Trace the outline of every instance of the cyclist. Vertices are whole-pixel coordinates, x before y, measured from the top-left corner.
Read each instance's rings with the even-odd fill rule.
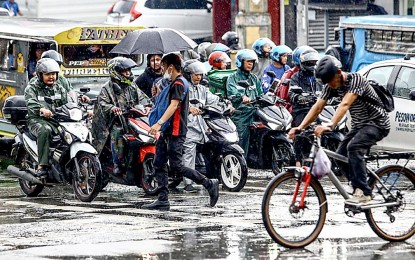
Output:
[[[260,38],[254,41],[252,48],[258,56],[258,60],[257,64],[251,72],[259,77],[261,76],[263,71],[267,66],[271,64],[270,55],[270,53],[272,49],[275,45],[269,38],[263,37],[265,38]]]
[[[291,68],[287,65],[288,55],[292,53],[292,49],[285,45],[280,45],[275,47],[271,51],[270,56],[272,63],[264,69],[262,74],[261,81],[263,88],[264,93],[268,92],[274,81],[274,79],[280,79],[286,71]],[[271,71],[275,73],[275,78],[267,74],[268,71]]]
[[[317,126],[314,133],[319,137],[323,132],[332,130],[349,109],[351,115],[352,123],[351,129],[339,146],[337,152],[342,155],[347,156],[349,161],[348,176],[351,181],[354,191],[353,196],[344,203],[351,204],[369,203],[372,199],[372,191],[367,182],[367,177],[364,155],[372,145],[381,140],[388,135],[390,128],[390,123],[388,115],[383,106],[383,104],[373,88],[363,76],[357,73],[347,73],[341,70],[341,62],[332,56],[324,56],[317,64],[315,70],[315,77],[325,85],[321,96],[313,106],[305,118],[298,127],[292,128],[289,132],[290,139],[293,139],[296,132],[305,128],[312,123],[323,109],[327,101],[332,97],[341,96],[342,100],[337,110],[330,123],[325,125]]]

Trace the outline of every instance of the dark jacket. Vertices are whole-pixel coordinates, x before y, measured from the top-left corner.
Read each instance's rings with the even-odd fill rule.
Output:
[[[151,89],[156,79],[162,76],[163,75],[156,74],[153,69],[149,68],[151,67],[146,67],[145,71],[135,80],[135,82],[139,89],[140,89],[149,97],[151,97]]]

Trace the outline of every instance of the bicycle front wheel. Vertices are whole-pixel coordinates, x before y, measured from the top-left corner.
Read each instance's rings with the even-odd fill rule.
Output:
[[[380,237],[388,241],[396,242],[406,240],[415,234],[415,174],[410,170],[398,165],[390,165],[382,168],[377,171],[377,174],[382,182],[390,190],[390,194],[384,187],[382,187],[377,179],[373,179],[369,184],[373,190],[374,200],[373,198],[373,203],[399,202],[399,205],[384,207],[378,207],[370,209],[365,212],[368,223],[374,232]]]
[[[303,207],[300,206],[300,202],[304,189],[304,182],[299,180],[291,170],[280,174],[272,179],[265,191],[262,204],[262,214],[263,222],[268,233],[275,242],[285,247],[292,248],[304,247],[311,243],[317,238],[323,227],[325,221],[327,209],[326,197],[323,189],[320,184],[316,179],[312,178],[310,184],[307,189]],[[301,184],[295,201],[293,200],[298,181]]]

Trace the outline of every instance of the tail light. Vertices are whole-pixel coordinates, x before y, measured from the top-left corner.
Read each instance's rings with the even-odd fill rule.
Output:
[[[130,22],[134,21],[135,20],[142,15],[140,12],[136,11],[135,7],[137,3],[136,1],[131,8],[130,14],[131,14]]]
[[[113,9],[116,3],[115,3],[109,8],[108,13],[109,14],[111,14],[113,11]]]

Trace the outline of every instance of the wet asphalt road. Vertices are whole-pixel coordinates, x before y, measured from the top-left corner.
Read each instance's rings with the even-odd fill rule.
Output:
[[[0,259],[199,259],[400,259],[415,259],[415,236],[405,243],[389,243],[377,237],[366,222],[363,214],[350,219],[343,212],[343,201],[340,195],[336,194],[332,185],[328,183],[323,183],[328,197],[329,209],[326,222],[319,239],[304,249],[290,250],[279,246],[271,240],[262,224],[261,211],[262,194],[273,173],[265,171],[250,170],[250,176],[246,186],[241,192],[235,193],[221,191],[218,204],[213,209],[207,206],[209,200],[207,192],[203,191],[193,194],[179,192],[171,193],[171,210],[167,212],[150,211],[140,209],[140,205],[154,200],[138,188],[111,184],[103,191],[93,203],[81,203],[75,199],[69,186],[61,186],[46,190],[37,198],[26,198],[20,191],[16,180],[0,174]]]

